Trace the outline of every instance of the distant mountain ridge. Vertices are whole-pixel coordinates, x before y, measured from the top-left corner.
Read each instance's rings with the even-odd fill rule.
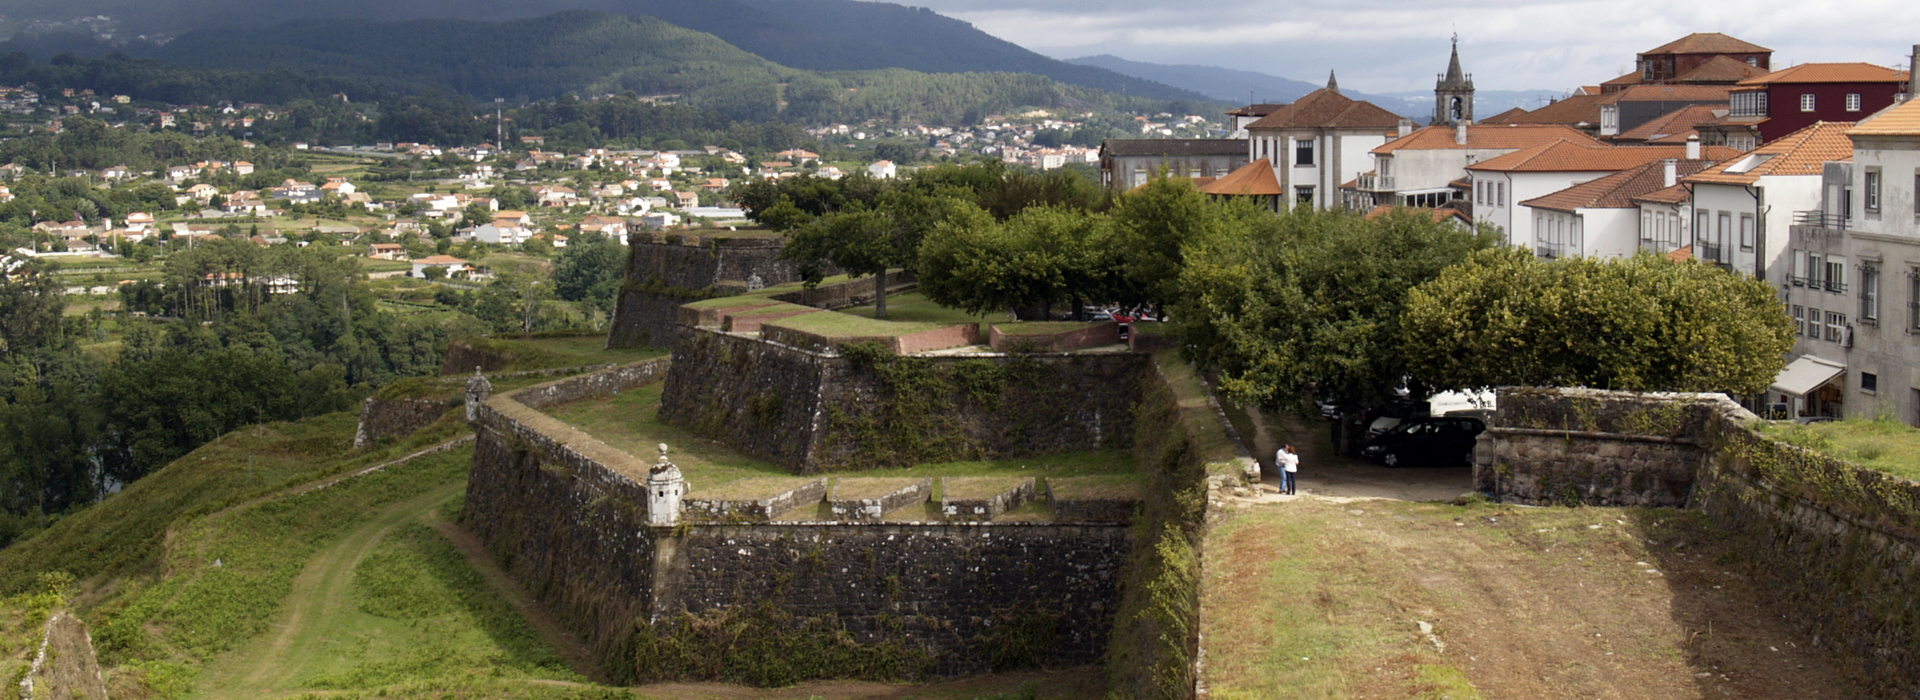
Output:
[[[1136,62],[1109,55],[1097,55],[1066,60],[1072,64],[1102,68],[1126,75],[1188,88],[1236,105],[1260,103],[1289,103],[1326,84],[1301,81],[1247,70],[1189,64],[1173,65]],[[1475,93],[1475,116],[1489,117],[1512,108],[1536,109],[1566,94],[1562,91],[1540,90],[1505,91],[1481,90]],[[1372,94],[1343,89],[1343,95],[1369,102],[1422,124],[1431,119],[1433,112],[1433,95],[1431,91],[1406,91]]]
[[[895,68],[934,73],[989,72],[1033,73],[1065,83],[1150,99],[1213,102],[1204,94],[1102,69],[1057,61],[986,34],[968,24],[927,10],[889,3],[848,0],[389,0],[331,0],[322,3],[305,0],[16,0],[11,16],[60,20],[83,15],[110,15],[118,28],[115,41],[141,36],[170,38],[196,31],[260,30],[293,21],[348,20],[385,23],[429,19],[489,21],[524,20],[567,10],[591,10],[624,15],[644,15],[713,35],[745,51],[786,67],[824,71],[873,70]]]

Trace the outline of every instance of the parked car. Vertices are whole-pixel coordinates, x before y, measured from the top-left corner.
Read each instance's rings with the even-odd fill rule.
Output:
[[[1392,429],[1368,440],[1360,451],[1363,457],[1377,460],[1390,467],[1419,463],[1439,463],[1471,460],[1477,436],[1485,430],[1485,423],[1477,418],[1454,416],[1408,417]]]
[[[1406,419],[1416,417],[1424,417],[1430,415],[1431,407],[1427,402],[1395,401],[1369,409],[1364,415],[1369,436],[1376,436],[1390,431]]]

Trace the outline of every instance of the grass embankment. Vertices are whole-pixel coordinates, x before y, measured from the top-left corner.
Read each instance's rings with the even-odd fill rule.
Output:
[[[1784,421],[1758,422],[1760,433],[1794,445],[1909,480],[1920,480],[1920,431],[1891,418],[1873,419],[1855,419],[1803,425]]]
[[[1667,698],[1675,697],[1838,698],[1849,694],[1833,660],[1812,651],[1775,609],[1777,594],[1734,570],[1738,555],[1704,513],[1663,509],[1515,508],[1475,502],[1464,505],[1378,500],[1303,500],[1236,507],[1207,538],[1206,598],[1207,682],[1214,698],[1393,698],[1570,697]]]
[[[660,422],[657,415],[664,386],[655,384],[626,390],[614,395],[572,403],[548,409],[551,416],[631,455],[650,461],[662,441],[670,446],[671,458],[698,492],[741,479],[791,477],[790,471],[696,436],[690,431]],[[1115,450],[1091,452],[1074,452],[1018,458],[930,463],[895,469],[843,473],[835,476],[938,477],[1061,477],[1110,476],[1121,479],[1137,479],[1132,462],[1126,453]]]

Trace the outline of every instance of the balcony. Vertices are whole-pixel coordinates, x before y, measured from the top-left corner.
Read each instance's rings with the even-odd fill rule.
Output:
[[[1356,186],[1359,191],[1380,192],[1393,192],[1395,187],[1394,177],[1390,175],[1382,176],[1372,173],[1363,173],[1356,176]]]
[[[1830,213],[1819,210],[1794,211],[1792,226],[1798,226],[1822,228],[1844,231],[1848,229],[1850,218],[1843,214]]]

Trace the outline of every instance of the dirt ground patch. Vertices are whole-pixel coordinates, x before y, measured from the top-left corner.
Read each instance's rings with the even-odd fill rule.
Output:
[[[1304,496],[1235,501],[1209,539],[1203,591],[1206,689],[1213,698],[1796,698],[1855,697],[1835,660],[1813,650],[1772,607],[1766,592],[1742,572],[1705,516],[1694,512],[1655,509],[1527,508]]]
[[[1020,698],[1044,698],[1064,700],[1097,700],[1104,697],[1105,679],[1098,667],[1062,671],[1009,673],[959,679],[923,685],[913,685],[844,681],[816,681],[785,688],[765,689],[713,683],[652,684],[635,688],[640,697],[655,700],[810,700],[816,698],[839,700],[1013,700]]]

